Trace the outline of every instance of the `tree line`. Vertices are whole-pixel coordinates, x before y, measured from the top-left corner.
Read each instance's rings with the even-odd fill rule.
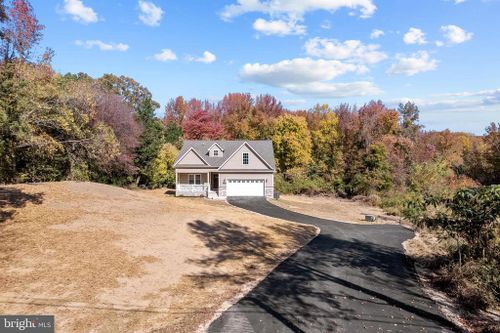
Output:
[[[120,184],[136,183],[148,186],[171,185],[171,164],[184,139],[233,139],[256,140],[265,139],[273,141],[278,169],[278,187],[282,192],[305,193],[334,193],[344,196],[363,195],[380,204],[390,206],[408,197],[458,189],[465,186],[498,184],[500,175],[499,124],[491,123],[482,137],[449,131],[426,131],[420,123],[418,106],[411,102],[399,105],[397,109],[388,108],[382,101],[371,101],[360,107],[344,104],[334,107],[321,103],[306,111],[289,111],[272,95],[253,96],[247,93],[230,93],[217,102],[179,96],[167,102],[163,119],[154,115],[159,106],[148,89],[129,77],[107,74],[95,79],[84,73],[59,74],[51,68],[52,49],[36,55],[35,50],[42,38],[44,26],[39,23],[28,0],[13,0],[8,4],[0,0],[0,129],[2,136],[0,144],[0,182],[42,181],[68,179],[91,180]]]

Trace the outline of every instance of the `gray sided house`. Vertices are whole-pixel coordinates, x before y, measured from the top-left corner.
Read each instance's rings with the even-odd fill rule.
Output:
[[[274,180],[275,166],[273,146],[271,141],[210,141],[200,140],[198,141],[185,141],[183,146],[174,164],[176,172],[176,196],[206,196],[210,198],[224,198],[230,196],[259,196],[274,197]]]

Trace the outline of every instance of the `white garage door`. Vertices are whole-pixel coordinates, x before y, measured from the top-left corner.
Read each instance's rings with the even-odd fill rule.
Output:
[[[237,180],[233,179],[234,180],[227,180],[227,184],[226,193],[227,196],[264,196],[264,181],[262,180],[238,179]]]

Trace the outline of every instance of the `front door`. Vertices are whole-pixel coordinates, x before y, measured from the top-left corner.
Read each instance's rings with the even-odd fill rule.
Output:
[[[214,174],[216,173],[212,174],[212,179],[211,184],[212,186],[212,190],[218,190],[219,184],[219,174]]]

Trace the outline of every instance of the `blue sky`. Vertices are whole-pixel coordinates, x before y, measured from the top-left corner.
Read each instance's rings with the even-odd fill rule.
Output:
[[[399,101],[413,100],[420,106],[422,123],[429,129],[451,129],[481,134],[490,121],[500,121],[500,0],[280,0],[231,0],[221,1],[199,0],[124,0],[118,1],[86,0],[33,0],[32,4],[41,23],[46,26],[43,47],[48,46],[57,51],[53,64],[58,72],[85,72],[95,77],[108,73],[130,76],[149,88],[162,107],[169,99],[178,96],[217,100],[229,92],[271,93],[290,109],[306,109],[317,103],[339,104],[345,102],[361,105],[372,99],[380,99],[390,106],[395,106]]]

